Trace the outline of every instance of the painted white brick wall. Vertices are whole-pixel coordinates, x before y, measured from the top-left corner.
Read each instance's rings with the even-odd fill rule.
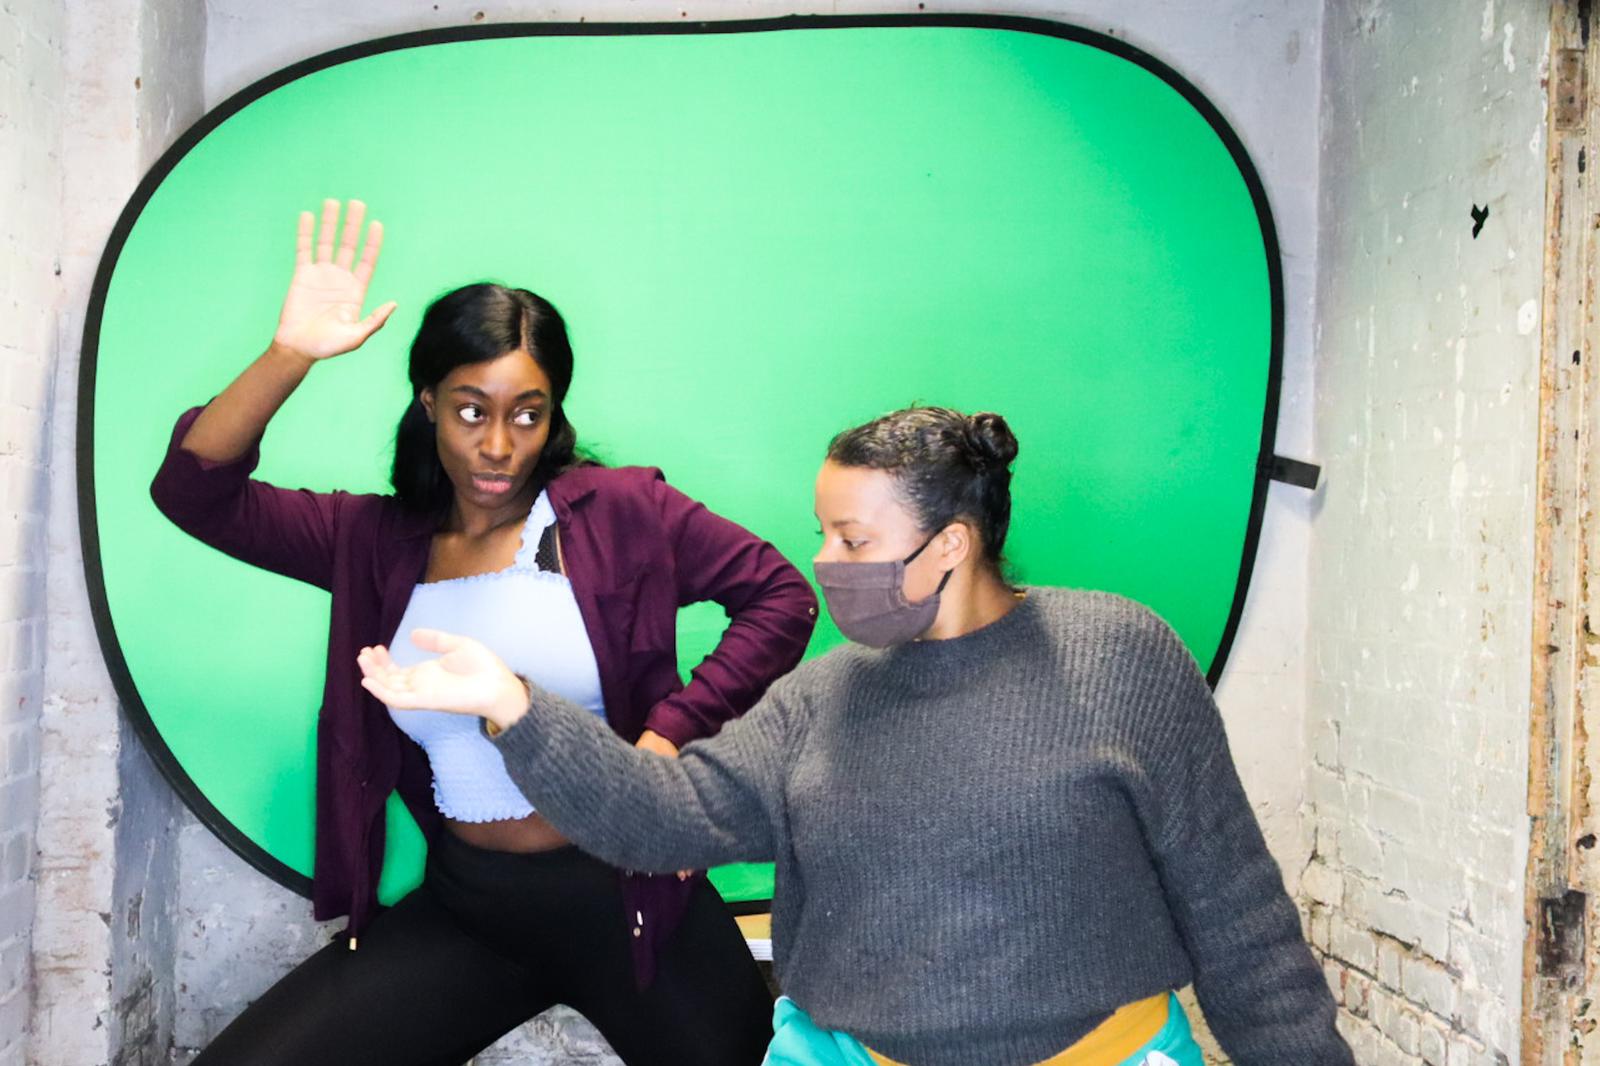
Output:
[[[1388,5],[1372,0],[1333,0],[1325,10],[1316,409],[1317,453],[1327,469],[1311,549],[1307,819],[1314,855],[1301,883],[1313,938],[1346,1009],[1342,1021],[1362,1063],[1515,1063],[1519,1033],[1533,521],[1545,147],[1542,78],[1549,23],[1544,4],[1488,0],[1470,5]],[[1472,206],[1490,208],[1480,235],[1472,237]]]
[[[79,540],[75,473],[78,353],[91,282],[112,225],[145,169],[177,128],[198,118],[203,0],[76,0],[48,6],[64,13],[57,53],[63,79],[60,154],[58,261],[55,354],[45,372],[55,388],[46,431],[50,440],[49,501],[44,550],[48,612],[39,752],[40,778],[33,945],[33,995],[27,1058],[40,1066],[139,1065],[168,1061],[176,994],[171,984],[174,920],[161,914],[175,903],[177,804],[123,721],[93,630]]]
[[[0,198],[0,1066],[17,1066],[25,1060],[32,977],[31,956],[35,895],[35,852],[40,783],[39,726],[43,687],[43,641],[45,622],[45,526],[48,503],[49,417],[58,302],[57,255],[60,246],[61,136],[64,103],[61,52],[65,18],[55,3],[25,3],[0,5],[0,188],[7,190]]]

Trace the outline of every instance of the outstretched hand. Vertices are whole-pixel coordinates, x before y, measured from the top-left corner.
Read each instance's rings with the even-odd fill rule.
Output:
[[[426,709],[480,716],[503,729],[527,712],[528,689],[497,655],[476,640],[431,629],[416,629],[411,634],[412,643],[421,650],[438,653],[438,657],[405,668],[396,665],[385,646],[363,647],[356,658],[363,675],[361,684],[379,700],[394,710]]]
[[[420,650],[437,653],[438,657],[405,668],[396,664],[385,646],[362,647],[357,657],[364,688],[393,710],[425,709],[481,716],[500,729],[508,728],[527,712],[529,696],[527,686],[497,655],[477,640],[436,630],[419,628],[411,632],[410,640]],[[670,758],[677,757],[678,747],[660,735],[646,729],[636,747]],[[677,877],[686,881],[693,871],[680,870]]]
[[[357,261],[357,246],[366,209],[364,202],[350,200],[336,250],[335,241],[341,207],[339,200],[324,200],[319,233],[311,212],[302,212],[299,218],[295,270],[280,315],[273,345],[314,361],[342,354],[360,346],[387,321],[397,304],[387,301],[363,318],[362,309],[383,241],[383,225],[375,220],[368,225],[365,243]]]

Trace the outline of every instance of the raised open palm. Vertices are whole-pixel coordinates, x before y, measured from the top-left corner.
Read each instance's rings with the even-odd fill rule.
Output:
[[[366,209],[362,201],[350,200],[336,250],[335,234],[338,229],[341,202],[331,199],[323,202],[320,232],[311,212],[302,212],[299,221],[294,275],[281,312],[274,343],[310,359],[323,359],[356,349],[383,325],[396,306],[393,302],[384,303],[363,318],[362,309],[383,241],[383,226],[375,220],[368,226],[364,246],[357,261],[357,246]]]

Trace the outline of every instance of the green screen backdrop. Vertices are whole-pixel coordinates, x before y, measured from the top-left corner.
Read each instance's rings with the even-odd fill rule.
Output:
[[[384,491],[393,427],[408,398],[404,354],[426,303],[454,286],[486,278],[535,289],[564,311],[578,358],[568,409],[584,443],[608,463],[659,465],[677,487],[770,539],[804,570],[817,542],[810,489],[826,443],[837,430],[914,401],[1004,413],[1021,441],[1009,555],[1021,581],[1111,589],[1147,603],[1172,623],[1215,681],[1238,617],[1259,528],[1277,399],[1282,295],[1276,243],[1263,189],[1236,136],[1200,93],[1162,63],[1109,37],[1037,19],[941,16],[619,26],[527,25],[436,31],[376,41],[309,60],[255,84],[210,113],[153,168],[117,224],[94,289],[82,366],[79,457],[85,556],[103,645],[122,698],[157,760],[197,814],[252,864],[304,892],[312,861],[314,723],[325,664],[327,600],[323,592],[237,563],[185,537],[156,513],[147,493],[177,414],[215,394],[267,344],[292,267],[295,216],[329,196],[363,198],[388,231],[370,302],[399,301],[390,324],[360,351],[319,367],[269,428],[259,476],[288,486]],[[393,901],[419,879],[423,842],[394,799],[381,897]],[[713,604],[681,615],[683,669],[708,652],[726,619]],[[734,902],[770,896],[768,868],[717,870],[716,883]],[[824,617],[809,651],[817,655],[842,639]]]

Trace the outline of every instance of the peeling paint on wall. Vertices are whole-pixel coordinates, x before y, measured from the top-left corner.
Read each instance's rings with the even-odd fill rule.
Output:
[[[1344,1008],[1341,1024],[1362,1063],[1510,1062],[1518,1054],[1521,988],[1522,869],[1526,844],[1526,733],[1539,340],[1544,184],[1544,156],[1518,150],[1544,116],[1539,24],[1490,1],[1470,11],[1334,0],[1325,23],[1317,380],[1317,453],[1329,471],[1311,555],[1311,693],[1307,820],[1315,851],[1302,879],[1311,935]]]

